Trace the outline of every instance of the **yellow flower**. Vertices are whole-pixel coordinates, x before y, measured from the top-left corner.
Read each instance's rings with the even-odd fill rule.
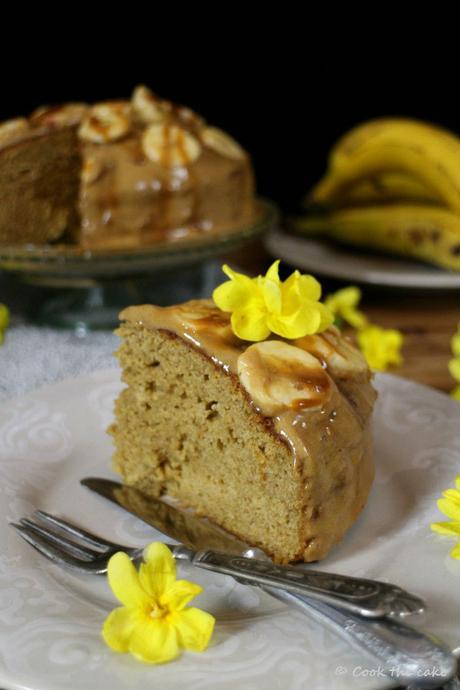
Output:
[[[455,380],[460,382],[460,357],[458,358],[454,358],[449,361],[448,365],[449,371],[451,375]]]
[[[460,401],[460,385],[458,386],[457,386],[452,390],[450,394],[453,399],[456,400]]]
[[[453,548],[450,553],[450,556],[455,559],[460,560],[460,542],[459,541]]]
[[[145,563],[141,564],[138,573],[126,553],[118,552],[110,559],[108,567],[108,579],[110,587],[123,606],[112,611],[105,621],[102,632],[105,642],[115,651],[122,653],[128,652],[141,661],[148,663],[162,663],[170,661],[178,656],[181,648],[198,652],[203,651],[207,647],[213,631],[215,620],[213,616],[199,609],[186,606],[190,601],[203,590],[200,586],[184,580],[176,580],[175,561],[168,547],[159,542],[154,542],[147,547],[144,553]]]
[[[403,336],[397,329],[384,329],[375,325],[368,325],[357,333],[357,341],[370,367],[377,370],[384,371],[393,365],[399,365],[402,361],[402,357],[400,352],[403,342]]]
[[[321,296],[321,287],[316,279],[308,275],[301,275],[297,270],[283,282],[278,277],[279,260],[274,262],[265,275],[252,278],[234,271],[225,264],[222,271],[231,279],[214,289],[213,296],[215,304],[223,311],[232,313],[231,324],[233,331],[240,339],[257,342],[265,339],[272,333],[290,339],[296,339],[311,334],[323,331],[333,323],[333,314],[319,301]]]
[[[456,333],[452,336],[451,341],[451,346],[452,354],[455,356],[449,361],[448,366],[450,374],[457,382],[460,382],[460,325],[459,323]],[[460,401],[460,386],[456,386],[451,392],[451,397],[455,399]]]
[[[459,357],[460,359],[460,323],[457,327],[457,329],[456,333],[452,336],[451,343],[451,347],[454,357]]]
[[[356,329],[363,329],[367,324],[367,318],[357,307],[361,299],[361,292],[359,288],[354,286],[349,286],[338,291],[328,296],[325,301],[325,305],[335,316],[343,320]]]
[[[9,310],[5,305],[0,303],[0,346],[4,340],[4,333],[7,328],[9,324]]]
[[[455,480],[456,489],[448,489],[443,492],[443,497],[436,502],[439,510],[450,519],[450,521],[433,523],[431,525],[431,529],[440,534],[460,538],[460,475]],[[450,554],[454,559],[460,559],[460,540],[453,549]]]

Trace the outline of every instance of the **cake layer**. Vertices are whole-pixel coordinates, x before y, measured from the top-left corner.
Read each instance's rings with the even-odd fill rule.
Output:
[[[121,315],[124,322],[118,333],[124,339],[118,354],[127,386],[116,403],[116,421],[111,430],[116,446],[114,465],[126,483],[154,496],[166,493],[181,500],[247,542],[261,547],[278,562],[321,560],[342,537],[365,504],[373,476],[370,419],[375,394],[369,382],[370,374],[360,355],[334,330],[304,339],[300,346],[276,338],[253,345],[237,339],[231,331],[228,315],[216,309],[210,302],[194,301],[178,307],[162,308],[149,306],[128,308]]]

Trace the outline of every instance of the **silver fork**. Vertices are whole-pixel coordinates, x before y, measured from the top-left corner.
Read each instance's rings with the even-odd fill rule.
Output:
[[[294,606],[311,619],[320,622],[361,652],[365,652],[391,679],[396,668],[399,683],[409,685],[417,677],[417,690],[435,688],[455,675],[457,663],[455,658],[444,644],[435,638],[393,619],[370,620],[339,609],[331,605],[273,587],[263,586],[262,590],[285,603]],[[19,523],[10,523],[29,544],[54,563],[88,574],[102,574],[106,572],[109,558],[117,551],[123,551],[134,561],[141,560],[143,549],[123,546],[97,536],[62,519],[40,510],[35,512],[38,523],[24,517]],[[433,668],[437,668],[437,673],[433,675]]]
[[[128,547],[115,543],[93,534],[67,521],[41,510],[36,510],[34,515],[43,525],[27,518],[21,518],[19,523],[10,522],[11,526],[15,528],[23,539],[40,553],[56,564],[65,567],[69,567],[81,573],[100,575],[106,573],[110,557],[117,552],[121,551],[127,554],[133,562],[141,561],[144,548]]]

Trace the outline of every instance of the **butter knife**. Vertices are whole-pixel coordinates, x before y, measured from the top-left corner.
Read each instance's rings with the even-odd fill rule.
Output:
[[[125,509],[166,535],[180,542],[179,546],[171,546],[176,559],[188,561],[197,567],[233,577],[240,582],[256,586],[272,587],[332,605],[344,611],[368,618],[379,618],[385,616],[403,617],[415,613],[421,613],[424,609],[424,603],[422,599],[392,584],[366,579],[334,574],[311,569],[275,565],[258,549],[248,549],[248,545],[212,524],[187,512],[182,511],[163,501],[149,497],[138,490],[107,479],[95,478],[85,478],[81,482],[84,486]]]
[[[394,618],[366,618],[313,597],[301,595],[275,587],[258,584],[261,590],[281,601],[300,610],[305,616],[324,625],[370,659],[373,664],[377,663],[389,680],[421,690],[432,690],[455,676],[457,665],[455,657],[443,642],[431,635],[415,629]],[[82,484],[151,525],[164,534],[184,543],[178,546],[169,545],[176,558],[191,562],[201,553],[194,550],[204,547],[204,553],[208,553],[210,548],[223,551],[220,556],[227,554],[257,558],[259,564],[264,558],[268,567],[273,565],[262,551],[250,548],[244,543],[208,522],[182,511],[160,500],[151,499],[137,490],[105,479],[88,478],[82,480]],[[246,569],[242,577],[238,569],[234,578],[244,583],[257,584],[255,580],[248,582]],[[214,571],[231,573],[212,567]]]

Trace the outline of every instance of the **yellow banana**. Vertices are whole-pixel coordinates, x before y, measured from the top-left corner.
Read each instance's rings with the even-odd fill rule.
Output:
[[[338,196],[334,201],[334,207],[358,206],[399,202],[404,203],[417,203],[433,205],[439,205],[440,201],[419,181],[402,173],[394,172],[385,172],[362,180],[344,189],[343,194]]]
[[[294,227],[301,233],[327,235],[344,243],[387,251],[393,253],[412,257],[453,270],[460,271],[460,217],[445,209],[420,205],[385,205],[341,210],[325,215],[307,216],[295,222]]]
[[[340,197],[346,197],[346,190],[364,179],[387,173],[397,173],[413,179],[427,189],[429,196],[439,200],[455,212],[460,213],[460,139],[442,129],[420,122],[409,120],[377,120],[360,126],[343,137],[334,148],[330,160],[330,170],[313,191],[310,198],[315,203],[330,203]]]
[[[365,122],[353,128],[344,134],[336,143],[331,150],[329,157],[329,166],[331,170],[338,170],[350,161],[357,152],[375,144],[385,142],[392,137],[398,137],[404,143],[422,144],[426,147],[437,149],[441,147],[445,149],[452,148],[457,151],[460,147],[460,141],[456,135],[445,129],[430,123],[408,118],[380,118]]]

